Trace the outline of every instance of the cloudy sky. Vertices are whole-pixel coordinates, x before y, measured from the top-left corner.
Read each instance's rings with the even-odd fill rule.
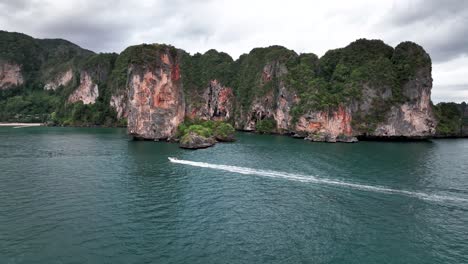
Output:
[[[115,0],[0,0],[0,29],[21,32],[40,38],[65,38],[85,48],[98,52],[121,51],[129,45],[144,43],[167,43],[191,52],[203,52],[211,48],[226,52],[235,58],[244,53],[248,53],[252,48],[276,44],[285,46],[298,52],[313,52],[320,56],[329,49],[342,47],[358,38],[381,39],[393,46],[402,41],[409,40],[419,43],[430,53],[433,61],[433,76],[434,80],[433,101],[468,101],[468,1],[460,0],[403,0],[399,1],[383,0],[355,0],[351,1],[333,0],[320,1],[298,0],[160,0],[123,1]]]

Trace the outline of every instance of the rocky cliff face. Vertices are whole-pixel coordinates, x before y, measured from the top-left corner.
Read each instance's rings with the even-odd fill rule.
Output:
[[[239,104],[237,108],[239,112],[235,120],[236,128],[248,131],[256,131],[258,123],[269,122],[273,125],[273,129],[269,132],[284,134],[291,134],[297,137],[302,137],[314,141],[327,141],[331,142],[342,141],[354,141],[351,123],[352,119],[352,113],[349,107],[341,105],[335,109],[327,110],[309,109],[304,113],[295,119],[291,111],[301,100],[296,88],[292,84],[288,82],[288,74],[293,74],[288,71],[287,64],[291,64],[289,58],[289,63],[280,58],[273,57],[272,60],[265,60],[264,64],[258,77],[259,87],[251,90],[257,89],[263,92],[263,94],[255,94],[251,103],[245,111]],[[282,48],[278,50],[294,58],[298,56]]]
[[[45,84],[44,89],[47,90],[54,90],[54,91],[61,86],[65,86],[69,84],[72,81],[73,77],[73,71],[72,69],[68,69],[68,70],[56,76],[55,77],[53,80],[51,80]]]
[[[415,68],[415,74],[408,79],[403,85],[402,90],[405,101],[401,104],[393,105],[390,110],[386,115],[386,120],[379,125],[371,135],[382,137],[410,137],[414,138],[423,137],[429,137],[434,135],[436,130],[436,121],[432,109],[430,96],[432,87],[431,66],[429,63],[424,65],[420,65]],[[429,55],[423,51],[420,51],[425,58],[430,61]],[[418,60],[411,54],[404,54],[412,60]],[[414,46],[410,49],[419,49],[419,47]],[[406,51],[409,53],[413,51]]]
[[[357,140],[354,135],[351,123],[352,119],[352,114],[350,109],[340,105],[336,111],[312,111],[307,114],[300,117],[294,128],[294,132],[296,136],[303,137],[308,140],[323,142],[354,142]]]
[[[255,131],[258,123],[267,120],[274,123],[274,132],[279,133],[288,133],[291,125],[291,118],[290,111],[292,106],[297,99],[296,94],[287,87],[284,78],[288,73],[285,62],[277,58],[270,60],[262,57],[259,59],[264,61],[260,65],[257,79],[249,83],[245,92],[237,96],[244,97],[252,97],[252,101],[243,104],[240,99],[237,105],[237,113],[235,120],[235,128],[247,131]],[[244,65],[241,64],[241,67],[249,68],[249,62]]]
[[[99,92],[98,85],[94,83],[90,74],[85,71],[82,71],[80,77],[80,83],[77,89],[75,89],[73,93],[69,96],[68,100],[70,103],[74,103],[80,101],[82,101],[84,105],[89,104],[94,104],[99,95]]]
[[[3,62],[0,61],[0,90],[5,89],[11,88],[23,84],[24,80],[21,71],[21,66],[15,63],[11,63]]]
[[[193,100],[192,104],[187,105],[187,111],[186,115],[191,118],[198,118],[204,120],[209,120],[226,121],[230,120],[233,116],[234,112],[234,96],[232,88],[228,87],[222,85],[218,80],[214,79],[209,81],[208,87],[204,90],[202,95],[198,96],[198,100]]]
[[[273,117],[273,113],[275,113],[275,107],[274,109],[275,103],[274,96],[272,90],[265,95],[255,98],[250,106],[245,113],[240,109],[240,114],[236,120],[236,129],[247,131],[256,131],[256,126],[259,121],[270,119]]]
[[[117,117],[118,119],[127,118],[128,114],[127,109],[127,100],[128,102],[127,95],[125,94],[115,94],[117,95],[112,95],[110,101],[110,105],[117,113]]]
[[[271,132],[293,134],[298,137],[303,137],[309,140],[334,142],[339,141],[354,142],[357,136],[377,138],[422,138],[434,135],[436,124],[430,102],[430,93],[432,86],[431,67],[429,55],[417,44],[406,42],[401,44],[394,49],[378,41],[358,40],[345,48],[331,51],[316,63],[311,55],[309,62],[304,63],[295,55],[286,50],[276,49],[275,57],[271,58],[267,54],[261,73],[256,75],[258,86],[251,82],[252,90],[257,90],[247,107],[237,106],[236,128],[254,132],[259,123],[268,120],[274,124],[274,128]]]
[[[436,124],[443,124],[443,135],[458,135],[461,120],[458,112],[457,121],[439,122],[434,118],[430,97],[432,85],[430,56],[416,43],[405,42],[393,48],[378,40],[360,39],[343,48],[331,50],[320,58],[313,54],[299,54],[280,46],[254,49],[235,61],[226,53],[210,50],[203,54],[190,54],[167,45],[140,45],[130,47],[120,54],[94,54],[64,40],[39,40],[20,34],[0,31],[0,62],[0,90],[22,85],[33,87],[40,86],[55,93],[48,92],[43,97],[45,103],[53,101],[48,96],[69,99],[60,106],[53,105],[57,123],[63,122],[86,125],[119,123],[125,124],[124,118],[128,118],[128,133],[138,138],[149,139],[169,139],[174,136],[178,125],[186,118],[234,122],[236,129],[266,133],[288,134],[314,141],[338,141],[353,142],[355,137],[400,138],[420,138],[434,135]],[[74,72],[80,72],[79,84],[75,83]],[[10,46],[19,46],[16,50],[5,52]],[[14,119],[15,112],[2,114]],[[42,113],[46,117],[52,113]],[[438,113],[446,118],[446,113]],[[61,85],[66,88],[58,90]]]
[[[185,112],[185,104],[181,80],[179,56],[176,51],[169,47],[161,46],[155,46],[153,56],[155,57],[147,64],[132,64],[129,70],[128,93],[128,133],[136,138],[161,140],[162,139],[169,139],[174,136],[178,125],[184,120]]]

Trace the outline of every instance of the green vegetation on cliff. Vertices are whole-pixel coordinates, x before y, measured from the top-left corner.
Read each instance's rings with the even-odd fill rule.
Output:
[[[12,32],[0,31],[0,62],[4,61],[21,65],[23,77],[28,84],[38,86],[53,77],[56,73],[65,71],[71,68],[74,69],[88,57],[92,55],[93,52],[83,49],[76,45],[65,40],[57,39],[35,39],[24,34]]]
[[[433,107],[436,118],[438,123],[437,128],[436,134],[439,136],[460,136],[464,134],[464,127],[468,127],[468,117],[467,104],[464,102],[460,104],[452,103],[440,103],[434,106]]]
[[[231,86],[232,84],[234,74],[233,67],[233,59],[226,53],[217,51],[212,49],[203,54],[197,53],[192,56],[186,53],[184,54],[181,66],[181,69],[184,74],[183,78],[184,88],[188,91],[193,89],[198,90],[206,88],[210,80],[217,80],[226,86]]]
[[[398,83],[400,86],[402,85],[416,75],[418,69],[426,67],[431,67],[432,62],[429,56],[422,47],[412,42],[401,42],[395,49],[392,59],[393,64],[395,65],[395,69],[397,76]]]
[[[418,68],[430,66],[430,59],[421,47],[411,42],[405,42],[399,45],[395,49],[380,40],[372,40],[360,39],[343,48],[328,51],[323,57],[319,58],[314,54],[299,54],[280,46],[253,49],[249,54],[242,55],[234,64],[237,75],[234,81],[234,89],[238,103],[236,116],[248,114],[255,98],[265,98],[265,94],[272,94],[275,101],[281,87],[285,86],[288,90],[296,93],[297,99],[291,106],[291,112],[293,125],[297,121],[298,117],[310,111],[335,111],[339,105],[348,105],[366,100],[369,94],[374,94],[374,98],[371,102],[370,110],[358,115],[354,123],[360,127],[374,127],[385,118],[392,105],[400,104],[408,99],[403,95],[404,83],[414,77]]]
[[[111,82],[111,88],[113,91],[126,89],[127,81],[127,77],[130,65],[148,67],[150,66],[155,67],[158,65],[161,65],[161,58],[157,56],[162,51],[166,51],[170,53],[172,57],[177,57],[177,54],[181,51],[170,45],[160,44],[142,44],[128,47],[116,58],[114,67],[110,76]]]
[[[291,73],[288,77],[288,83],[295,89],[297,89],[300,99],[300,103],[293,108],[293,114],[295,118],[311,109],[320,110],[327,110],[335,108],[340,104],[345,104],[354,100],[359,100],[362,96],[362,87],[364,83],[371,86],[388,86],[393,88],[396,84],[396,76],[393,63],[392,64],[393,48],[378,40],[370,40],[360,39],[348,45],[347,47],[328,51],[324,56],[319,59],[313,57],[301,59],[296,66],[291,68]],[[297,84],[297,79],[302,80],[302,84]],[[308,64],[303,60],[308,59]]]
[[[245,111],[249,108],[253,100],[257,96],[261,96],[271,91],[277,92],[275,88],[282,79],[287,71],[286,67],[284,67],[284,72],[268,72],[270,69],[264,67],[273,66],[274,64],[285,65],[291,60],[295,59],[298,55],[293,51],[280,46],[271,46],[266,48],[255,48],[248,54],[241,55],[239,59],[235,63],[234,68],[236,69],[237,75],[234,82],[234,91],[239,101],[241,109]],[[266,75],[270,73],[270,77]]]
[[[192,56],[187,53],[183,53],[180,66],[182,74],[182,80],[184,89],[186,104],[193,107],[199,107],[205,103],[205,99],[203,97],[203,92],[209,85],[211,80],[217,80],[222,86],[232,87],[234,75],[233,60],[227,53],[217,51],[212,49],[203,54],[197,53]]]
[[[272,118],[266,118],[262,120],[259,120],[256,124],[255,131],[262,134],[274,133],[276,130],[276,121]]]
[[[22,86],[0,91],[0,121],[15,122],[45,122],[58,125],[77,125],[88,126],[103,125],[107,126],[116,125],[121,125],[123,121],[117,120],[115,112],[110,108],[110,92],[107,88],[107,82],[111,71],[118,55],[114,53],[104,54],[95,54],[67,41],[58,39],[35,39],[23,34],[0,31],[0,61],[21,64],[21,72],[25,81]],[[68,98],[79,84],[80,73],[84,71],[88,73],[99,88],[99,96],[96,103],[91,105],[85,105],[81,102],[75,103],[68,103]],[[69,84],[60,87],[55,91],[45,91],[43,86],[68,70],[72,71],[74,76]]]
[[[283,96],[291,110],[294,124],[300,116],[310,111],[334,111],[340,104],[359,108],[360,104],[366,104],[366,110],[353,110],[353,128],[359,131],[372,131],[378,123],[383,121],[390,108],[408,100],[405,96],[405,84],[417,77],[419,71],[426,70],[430,72],[431,60],[423,48],[413,42],[404,42],[393,48],[378,40],[360,39],[343,48],[331,50],[320,58],[313,54],[297,54],[293,51],[280,46],[253,49],[249,54],[245,54],[235,61],[226,53],[210,50],[202,54],[198,53],[191,55],[170,45],[146,44],[129,47],[120,54],[95,54],[65,40],[55,39],[39,40],[23,34],[0,31],[0,63],[15,63],[21,66],[24,84],[15,88],[0,91],[0,121],[41,122],[52,122],[59,125],[116,125],[126,122],[117,120],[115,111],[110,107],[110,97],[116,93],[125,94],[130,66],[145,68],[150,67],[159,68],[167,58],[159,57],[163,53],[168,53],[172,64],[180,67],[181,79],[187,105],[204,103],[203,92],[211,80],[217,79],[222,85],[233,88],[236,102],[234,112],[236,122],[245,122],[240,116],[254,118],[256,130],[261,133],[275,132],[276,124],[273,118],[279,96]],[[466,117],[462,117],[463,110],[460,105],[440,104],[433,108],[439,123],[437,130],[438,135],[452,135],[467,125]],[[90,75],[93,82],[99,86],[99,95],[95,104],[67,103],[69,96],[79,85],[80,75],[83,71]],[[191,124],[186,129],[193,125],[192,132],[217,134],[231,134],[232,125],[206,122],[202,124]],[[44,85],[69,70],[74,74],[70,83],[53,91],[44,91]],[[262,113],[258,115],[249,113],[256,98]],[[278,94],[284,86],[288,92]]]
[[[411,42],[403,42],[394,49],[379,40],[372,40],[360,39],[343,48],[331,50],[318,60],[311,58],[307,64],[302,61],[290,68],[290,73],[288,77],[288,84],[299,93],[300,102],[292,108],[293,122],[296,122],[298,117],[310,110],[332,110],[337,108],[340,104],[344,105],[365,100],[369,93],[378,95],[373,101],[369,111],[361,114],[356,114],[353,122],[355,129],[362,131],[372,131],[378,123],[384,121],[387,113],[393,105],[399,104],[407,100],[403,94],[403,85],[416,75],[416,69],[430,67],[431,62],[429,57],[420,46]],[[382,96],[388,89],[392,93]],[[303,80],[299,85],[296,80]]]
[[[34,90],[30,91],[25,89],[17,90],[13,93],[5,96],[0,96],[0,121],[5,122],[45,122],[56,125],[73,126],[125,126],[125,120],[118,120],[115,112],[109,105],[109,98],[104,89],[103,94],[99,96],[95,104],[85,105],[81,102],[73,103],[66,103],[67,99],[52,91]],[[1,94],[7,94],[3,90]]]

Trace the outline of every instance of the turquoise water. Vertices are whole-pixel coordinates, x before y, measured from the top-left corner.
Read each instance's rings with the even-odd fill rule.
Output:
[[[134,141],[128,139],[123,129],[30,128],[0,128],[0,263],[468,263],[468,140],[439,140],[415,143],[361,142],[357,144],[332,144],[312,143],[281,136],[262,136],[244,133],[238,134],[238,141],[231,144],[219,144],[212,148],[194,151],[179,149],[176,144]]]

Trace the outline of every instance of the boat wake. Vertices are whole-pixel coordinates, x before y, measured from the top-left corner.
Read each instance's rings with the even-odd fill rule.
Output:
[[[344,187],[360,190],[373,192],[403,195],[413,197],[425,200],[434,201],[438,202],[443,201],[468,202],[468,199],[450,196],[429,194],[426,193],[395,189],[379,186],[366,185],[342,181],[323,178],[318,178],[314,176],[289,173],[269,170],[262,170],[251,168],[226,165],[221,165],[202,162],[198,162],[178,159],[169,157],[170,162],[179,164],[225,171],[248,175],[255,175],[264,177],[277,178],[301,182],[323,184]]]

